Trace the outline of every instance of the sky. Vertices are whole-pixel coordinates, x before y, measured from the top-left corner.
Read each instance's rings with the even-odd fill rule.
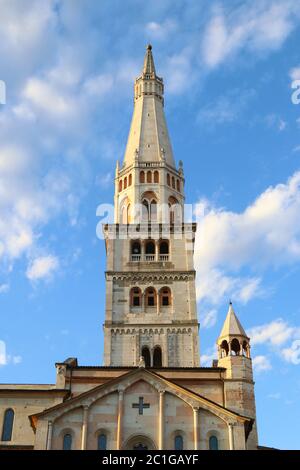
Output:
[[[140,0],[43,0],[0,0],[0,78],[6,89],[5,101],[0,95],[0,345],[0,383],[55,383],[55,363],[76,356],[80,365],[102,365],[103,325],[105,309],[105,243],[96,236],[98,204],[113,203],[115,163],[123,159],[133,106],[133,80],[140,72],[147,42],[152,44],[157,73],[165,79],[165,110],[175,158],[184,162],[186,202],[194,205],[194,218],[198,223],[195,251],[201,358],[203,366],[210,366],[215,355],[215,345],[231,300],[242,324],[251,338],[255,382],[259,444],[284,449],[299,449],[300,351],[300,100],[297,91],[300,86],[300,0],[154,0],[147,2]]]

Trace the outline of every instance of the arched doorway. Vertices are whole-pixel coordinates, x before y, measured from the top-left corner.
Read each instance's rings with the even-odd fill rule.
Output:
[[[136,435],[131,437],[130,437],[125,444],[123,448],[125,450],[154,450],[157,448],[152,440],[152,439],[147,436],[141,435]]]

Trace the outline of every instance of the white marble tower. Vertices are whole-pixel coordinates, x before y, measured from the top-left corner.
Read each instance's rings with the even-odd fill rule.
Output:
[[[164,87],[162,78],[157,77],[151,48],[148,44],[146,52],[142,73],[134,82],[134,110],[124,160],[121,168],[117,162],[115,181],[115,223],[104,227],[107,255],[106,282],[106,315],[104,327],[105,344],[104,364],[108,366],[137,366],[142,355],[147,366],[180,367],[199,367],[199,347],[195,289],[195,272],[193,262],[194,240],[196,224],[184,223],[184,178],[182,161],[176,168],[164,113]]]

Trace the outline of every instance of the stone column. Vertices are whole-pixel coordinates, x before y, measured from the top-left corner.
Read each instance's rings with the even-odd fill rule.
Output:
[[[165,391],[161,390],[159,392],[159,412],[158,431],[158,436],[159,450],[163,450],[164,448],[164,395]]]
[[[46,450],[51,450],[52,442],[53,426],[53,425],[52,421],[48,421],[48,428],[47,437]]]
[[[234,424],[232,423],[228,423],[229,439],[229,448],[230,450],[234,450],[234,430],[233,428]]]
[[[199,436],[199,408],[194,407],[193,409],[194,421],[194,450],[198,450]]]
[[[117,434],[117,450],[121,450],[122,440],[122,432],[123,412],[123,406],[124,392],[123,390],[119,390],[118,411]]]
[[[81,450],[86,450],[87,439],[88,421],[88,407],[86,404],[83,408],[83,419],[82,426],[81,445]]]

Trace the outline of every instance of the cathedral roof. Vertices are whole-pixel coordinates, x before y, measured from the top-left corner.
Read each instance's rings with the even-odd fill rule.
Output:
[[[110,393],[116,392],[120,390],[124,391],[133,384],[141,380],[147,382],[158,391],[162,391],[170,393],[176,396],[192,406],[205,409],[226,419],[231,419],[244,424],[247,436],[252,428],[253,421],[251,418],[241,415],[195,392],[169,380],[153,371],[150,371],[142,367],[138,367],[119,377],[111,379],[107,383],[97,386],[92,389],[82,393],[61,403],[39,413],[29,416],[32,427],[36,429],[38,419],[48,415],[53,419],[57,419],[62,414],[84,405],[90,405],[96,401]]]
[[[228,312],[221,332],[219,338],[221,338],[231,336],[243,336],[247,338],[248,337],[238,318],[237,317],[233,308],[232,302],[230,302]]]

